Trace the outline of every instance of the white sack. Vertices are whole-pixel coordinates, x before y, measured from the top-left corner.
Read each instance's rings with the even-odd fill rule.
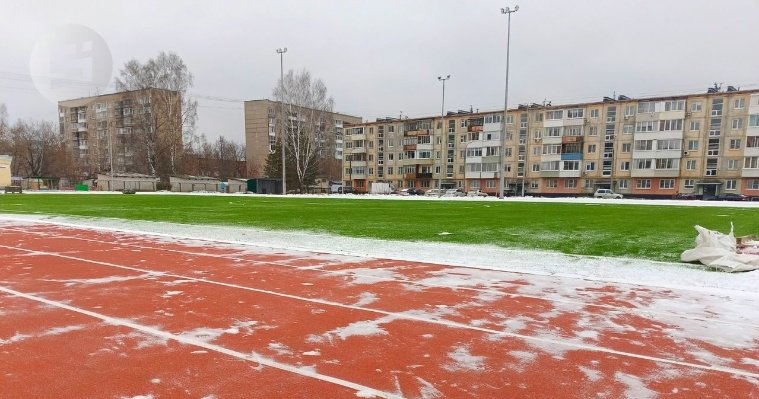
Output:
[[[718,232],[712,231],[697,225],[695,227],[699,234],[695,241],[696,245],[695,248],[684,251],[681,255],[681,260],[685,262],[700,262],[705,265],[716,268],[728,272],[734,272],[749,271],[759,269],[759,255],[747,254],[739,254],[737,251],[737,243],[733,233],[732,223],[730,233],[726,235]]]

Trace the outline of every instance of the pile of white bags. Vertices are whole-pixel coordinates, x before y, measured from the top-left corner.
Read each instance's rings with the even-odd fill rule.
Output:
[[[741,272],[759,269],[759,242],[755,241],[750,237],[745,237],[740,240],[740,246],[733,233],[732,223],[730,233],[726,235],[718,232],[712,231],[697,225],[695,227],[698,232],[695,248],[684,251],[681,255],[681,260],[685,262],[696,262],[728,272]]]

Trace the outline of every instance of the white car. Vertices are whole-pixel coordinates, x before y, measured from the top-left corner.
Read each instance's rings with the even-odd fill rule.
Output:
[[[449,197],[463,197],[467,195],[468,194],[464,193],[461,189],[446,189],[444,195],[442,196]]]
[[[594,194],[594,198],[613,199],[621,199],[624,197],[620,194],[616,193],[609,189],[598,189]]]
[[[442,196],[445,191],[446,190],[436,189],[430,189],[424,193],[424,196],[433,197],[438,197]]]
[[[467,193],[468,198],[469,197],[487,197],[490,196],[486,193],[479,190],[472,190]]]

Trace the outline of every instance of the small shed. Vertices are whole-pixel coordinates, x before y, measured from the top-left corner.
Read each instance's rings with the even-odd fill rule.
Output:
[[[126,173],[102,174],[103,173],[97,175],[97,179],[94,185],[98,191],[121,191],[125,190],[146,191],[156,191],[156,187],[159,180],[156,176],[133,173]]]
[[[229,178],[227,182],[226,188],[226,192],[231,193],[244,193],[248,191],[247,186],[248,188],[248,179],[233,178]]]
[[[171,190],[173,192],[191,192],[200,191],[217,192],[221,190],[222,182],[218,179],[209,177],[187,176],[184,177],[170,176]]]
[[[247,180],[247,191],[252,193],[261,194],[282,194],[282,186],[281,179],[257,178]]]

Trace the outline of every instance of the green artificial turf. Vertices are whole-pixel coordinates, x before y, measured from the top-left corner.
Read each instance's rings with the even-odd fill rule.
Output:
[[[734,224],[737,235],[759,234],[759,208],[727,208],[616,204],[612,201],[601,204],[489,201],[408,201],[326,198],[291,198],[244,196],[120,195],[25,195],[0,195],[0,213],[32,213],[172,222],[184,224],[246,226],[274,229],[319,231],[346,236],[411,241],[429,241],[496,245],[504,247],[552,250],[570,254],[635,257],[655,260],[678,261],[680,252],[692,247],[696,235],[695,224],[723,232],[729,231],[731,220]]]

